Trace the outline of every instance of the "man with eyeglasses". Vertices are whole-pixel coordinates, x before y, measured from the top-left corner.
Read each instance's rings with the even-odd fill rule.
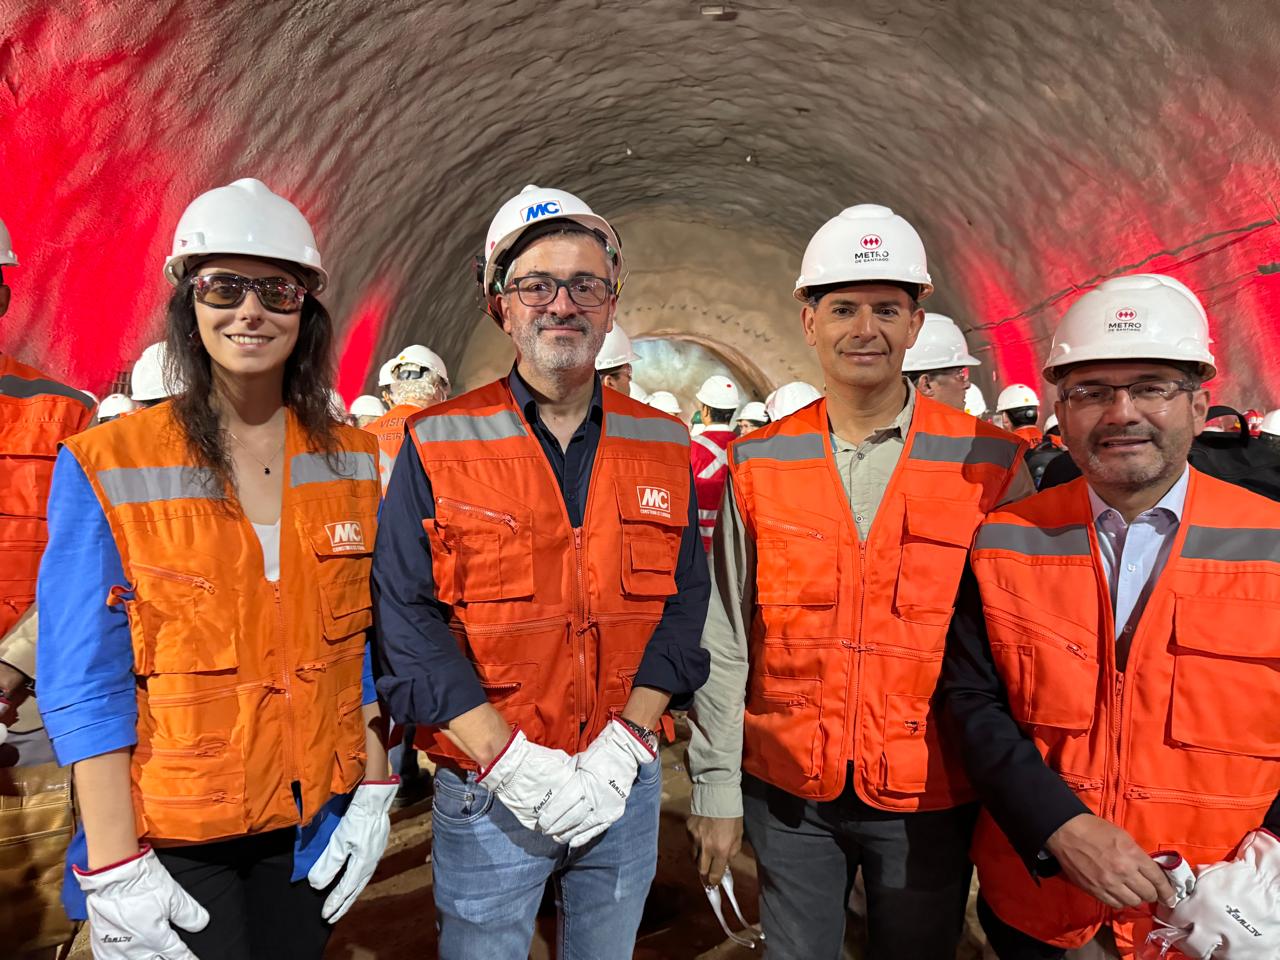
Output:
[[[970,386],[969,367],[981,365],[980,361],[969,353],[964,335],[952,319],[942,314],[926,313],[923,324],[914,344],[907,350],[903,360],[903,372],[914,385],[919,393],[959,410],[965,410],[966,392]]]
[[[1188,467],[1187,455],[1209,407],[1203,383],[1216,374],[1205,310],[1187,287],[1163,275],[1132,275],[1109,280],[1074,302],[1059,326],[1043,373],[1059,390],[1055,410],[1069,452],[1084,476],[1001,509],[980,526],[952,621],[944,667],[944,691],[971,777],[985,803],[972,848],[981,890],[979,916],[1000,960],[1049,960],[1100,935],[1127,956],[1151,931],[1153,907],[1187,957],[1274,957],[1280,932],[1280,851],[1255,830],[1280,827],[1280,505]],[[1163,869],[1178,860],[1157,851],[1179,854],[1200,874],[1191,892]],[[1259,947],[1227,911],[1236,908],[1257,930],[1264,953],[1240,946],[1240,937]]]
[[[613,320],[625,272],[620,241],[611,225],[570,192],[530,186],[501,207],[490,225],[479,275],[491,316],[512,339],[518,359],[508,377],[412,416],[383,506],[372,571],[382,667],[378,688],[398,721],[419,724],[418,742],[437,763],[433,817],[434,887],[442,958],[527,958],[543,886],[555,879],[560,912],[558,956],[629,959],[656,862],[661,780],[656,729],[671,700],[684,701],[706,679],[707,657],[698,645],[710,587],[697,529],[687,431],[680,422],[602,385],[594,363]]]

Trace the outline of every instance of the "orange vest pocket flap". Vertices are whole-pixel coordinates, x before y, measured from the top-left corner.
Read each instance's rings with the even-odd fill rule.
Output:
[[[900,694],[887,694],[885,700],[883,771],[882,782],[885,789],[895,792],[912,793],[923,791],[927,783],[930,751],[925,739],[930,721],[930,697]]]
[[[1178,596],[1175,605],[1174,643],[1178,649],[1195,651],[1206,654],[1237,658],[1280,660],[1280,603],[1235,597],[1225,598]]]
[[[976,502],[913,497],[907,497],[905,504],[905,532],[908,537],[923,539],[965,548],[970,547],[981,518]]]
[[[631,476],[615,478],[615,488],[620,515],[624,521],[657,523],[665,526],[684,527],[688,525],[689,496],[688,481],[682,478],[680,484],[662,475],[651,478]]]

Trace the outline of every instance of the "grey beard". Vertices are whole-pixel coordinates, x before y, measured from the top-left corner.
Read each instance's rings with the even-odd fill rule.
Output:
[[[586,325],[586,337],[575,346],[555,345],[542,340],[539,335],[538,324],[530,324],[522,333],[517,344],[522,356],[527,357],[537,369],[551,376],[587,367],[592,367],[604,340],[604,332]]]

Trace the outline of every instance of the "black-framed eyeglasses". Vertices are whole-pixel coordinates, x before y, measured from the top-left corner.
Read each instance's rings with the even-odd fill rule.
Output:
[[[598,307],[606,302],[611,291],[611,282],[604,278],[588,274],[580,274],[565,280],[540,274],[512,278],[504,292],[514,291],[525,306],[534,307],[551,304],[557,297],[560,289],[564,287],[573,303],[584,307]]]
[[[1109,407],[1114,401],[1117,391],[1123,390],[1127,392],[1134,407],[1143,412],[1156,412],[1165,408],[1174,397],[1183,392],[1192,392],[1198,388],[1195,383],[1185,380],[1146,380],[1127,384],[1111,384],[1087,383],[1077,384],[1062,392],[1060,397],[1071,407],[1077,409],[1102,408]]]
[[[250,288],[254,291],[263,307],[270,311],[280,313],[292,313],[301,309],[307,291],[304,286],[279,277],[253,279],[230,273],[219,273],[192,277],[192,283],[195,299],[206,306],[222,309],[234,308],[242,304]]]

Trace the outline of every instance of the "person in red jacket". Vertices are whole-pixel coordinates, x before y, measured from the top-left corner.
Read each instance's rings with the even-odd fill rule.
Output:
[[[728,475],[727,450],[730,443],[736,436],[732,421],[739,404],[739,390],[732,380],[722,375],[713,375],[704,382],[695,397],[701,405],[700,412],[704,429],[691,439],[691,458],[698,504],[699,529],[705,550],[710,550],[711,540]]]

